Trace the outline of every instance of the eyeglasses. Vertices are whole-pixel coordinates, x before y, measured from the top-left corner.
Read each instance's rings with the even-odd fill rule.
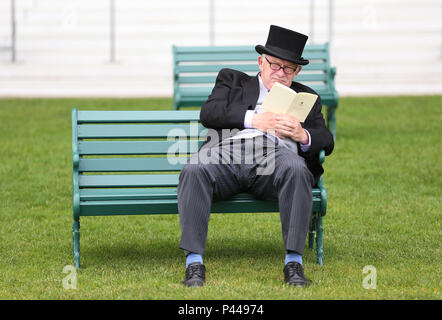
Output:
[[[287,66],[282,66],[277,63],[269,61],[265,55],[264,57],[267,61],[269,63],[270,67],[272,70],[277,71],[281,69],[282,68],[285,73],[288,74],[292,74],[297,70],[298,66],[296,68]]]

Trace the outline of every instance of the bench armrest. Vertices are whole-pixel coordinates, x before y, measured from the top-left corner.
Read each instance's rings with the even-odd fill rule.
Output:
[[[325,161],[325,150],[321,150],[319,153],[318,159],[319,163],[320,164],[322,165]]]
[[[327,202],[327,194],[326,189],[323,184],[323,179],[322,174],[319,178],[317,185],[317,186],[320,190],[321,198],[321,206],[320,215],[323,216],[326,214]],[[318,157],[318,161],[321,165],[324,163],[325,159],[325,150],[321,150],[319,153]]]

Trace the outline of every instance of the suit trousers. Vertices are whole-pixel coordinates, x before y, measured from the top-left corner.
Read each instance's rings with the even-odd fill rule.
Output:
[[[245,139],[227,139],[216,145],[209,148],[201,148],[199,152],[194,154],[183,168],[179,176],[178,193],[178,207],[181,229],[180,247],[187,254],[191,252],[203,255],[205,248],[212,202],[231,199],[236,193],[249,193],[260,199],[267,200],[277,200],[279,205],[284,249],[303,254],[306,238],[308,232],[312,206],[312,188],[314,181],[313,175],[307,167],[304,159],[294,150],[279,146],[265,136],[261,136]]]

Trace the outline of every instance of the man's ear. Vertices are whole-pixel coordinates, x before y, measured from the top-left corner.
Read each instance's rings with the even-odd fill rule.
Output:
[[[261,54],[259,57],[258,55],[258,66],[261,72],[263,71],[262,66],[263,62],[263,58]]]
[[[302,69],[302,66],[300,65],[298,65],[298,67],[296,71],[295,72],[295,76],[297,76]]]

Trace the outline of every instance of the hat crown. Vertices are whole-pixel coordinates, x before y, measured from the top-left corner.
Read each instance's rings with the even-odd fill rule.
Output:
[[[303,51],[308,38],[309,37],[305,35],[288,29],[273,25],[271,25],[266,44],[266,47],[268,47],[276,49],[280,49],[292,52],[293,55],[297,57],[301,57]]]
[[[308,36],[288,29],[273,25],[271,25],[268,36],[267,41],[265,46],[259,45],[255,47],[256,51],[260,54],[266,54],[302,65],[306,65],[310,62],[303,58],[302,55]]]

